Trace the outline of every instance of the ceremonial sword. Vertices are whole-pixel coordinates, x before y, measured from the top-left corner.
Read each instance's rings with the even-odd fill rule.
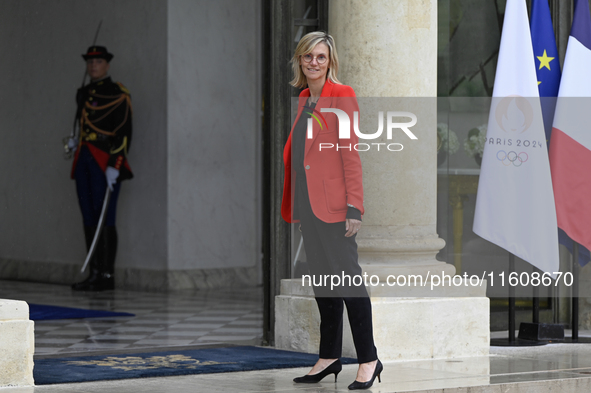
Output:
[[[74,149],[70,149],[68,145],[69,139],[76,139],[77,129],[78,124],[80,117],[79,108],[77,108],[72,131],[70,135],[62,138],[62,142],[64,145],[64,158],[69,159],[72,157]],[[93,42],[93,46],[95,46],[97,41],[98,37],[102,24],[102,19],[98,25]],[[83,88],[85,84],[87,74],[87,70],[85,67],[81,88]]]
[[[107,188],[105,193],[104,200],[101,213],[97,227],[94,237],[83,266],[81,270],[83,274],[89,262],[93,255],[97,245],[102,229],[104,225],[104,220],[106,213],[108,209],[109,202],[111,195],[111,190],[107,184]]]
[[[90,260],[94,254],[104,223],[104,219],[108,208],[111,195],[111,189],[107,186],[100,216],[96,231],[92,242],[81,271],[82,274],[86,269]],[[64,146],[64,155],[66,159],[72,158],[73,149],[70,149],[68,145],[68,139],[76,137],[77,126],[80,118],[79,108],[78,107],[74,121],[73,129],[69,137],[65,137],[63,140]],[[92,46],[95,46],[97,41],[102,24],[102,19],[98,25],[95,34]],[[85,67],[81,88],[83,88],[85,84],[87,74],[87,70]]]

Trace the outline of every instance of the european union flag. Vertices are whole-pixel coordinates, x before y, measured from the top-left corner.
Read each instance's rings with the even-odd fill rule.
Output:
[[[552,97],[550,98],[541,98],[543,116],[547,141],[549,144],[552,128],[552,123],[554,115],[555,104],[559,89],[561,74],[558,52],[553,28],[548,0],[532,0],[531,17],[530,23],[532,39],[540,97]]]
[[[560,65],[548,0],[532,0],[531,17],[530,26],[533,46],[540,98],[547,141],[549,144],[552,131],[552,125],[561,76]],[[573,241],[562,229],[558,228],[559,236],[559,243],[568,248],[571,253],[573,252]],[[582,267],[590,261],[590,251],[581,245],[579,248],[579,263]]]

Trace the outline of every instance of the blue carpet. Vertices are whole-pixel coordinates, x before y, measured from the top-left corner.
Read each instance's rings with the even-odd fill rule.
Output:
[[[244,371],[301,367],[311,367],[318,360],[318,355],[294,352],[249,346],[158,352],[125,355],[72,357],[66,358],[40,359],[35,361],[34,372],[35,385],[39,385],[149,377],[156,377]],[[342,358],[343,364],[349,364],[356,363],[356,359]]]
[[[44,320],[67,319],[96,318],[103,317],[126,316],[134,316],[134,314],[126,313],[84,309],[34,304],[29,304],[30,319],[36,321]]]

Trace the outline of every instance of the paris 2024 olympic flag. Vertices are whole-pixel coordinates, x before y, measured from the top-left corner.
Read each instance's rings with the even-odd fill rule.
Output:
[[[507,0],[492,100],[489,116],[487,136],[482,160],[473,229],[475,233],[553,276],[559,270],[558,237],[556,214],[547,147],[538,89],[532,44],[525,0]]]

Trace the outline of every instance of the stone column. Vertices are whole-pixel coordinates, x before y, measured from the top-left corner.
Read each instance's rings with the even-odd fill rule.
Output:
[[[437,2],[433,0],[388,0],[368,1],[340,0],[330,2],[329,31],[335,39],[340,60],[339,79],[354,88],[363,109],[363,97],[402,97],[397,100],[387,100],[400,107],[389,110],[412,108],[418,119],[417,125],[411,128],[419,140],[411,140],[401,132],[393,136],[395,142],[403,142],[404,150],[399,152],[373,151],[360,153],[364,171],[365,211],[363,226],[357,237],[361,265],[367,273],[382,276],[403,274],[456,273],[453,265],[435,261],[435,255],[446,243],[436,234],[436,113],[437,77]],[[375,130],[375,120],[369,118],[371,130]]]

